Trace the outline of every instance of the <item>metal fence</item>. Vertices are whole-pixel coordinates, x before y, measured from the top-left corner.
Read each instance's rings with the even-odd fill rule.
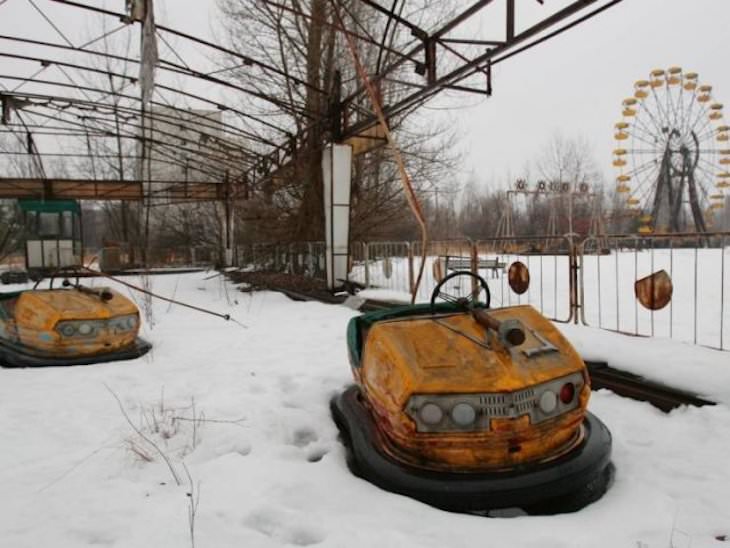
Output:
[[[234,261],[238,267],[246,270],[282,272],[307,276],[320,279],[325,279],[325,242],[295,242],[293,243],[254,243],[236,246]]]
[[[580,262],[580,319],[583,324],[635,335],[666,337],[720,349],[730,349],[730,306],[728,292],[730,277],[726,263],[730,262],[730,233],[715,233],[709,236],[693,234],[610,235],[602,238],[600,243],[591,237],[581,242],[576,252]],[[663,270],[671,281],[670,299],[665,307],[655,310],[642,306],[637,298],[635,285],[638,281]]]
[[[701,234],[610,235],[577,240],[570,236],[549,236],[494,238],[475,241],[455,240],[429,242],[423,266],[421,243],[404,241],[356,242],[351,245],[351,265],[349,279],[368,289],[368,298],[409,302],[422,266],[422,278],[415,292],[416,302],[429,302],[434,288],[448,273],[464,270],[480,275],[489,283],[493,306],[531,305],[551,320],[577,323],[632,335],[665,337],[730,351],[730,267],[730,233]],[[273,270],[324,278],[324,242],[306,242],[291,244],[252,244],[238,248],[238,265],[243,268]],[[648,309],[637,298],[636,282],[662,271],[671,280],[668,304],[662,308]],[[452,295],[467,295],[473,286],[460,277],[443,287]],[[512,283],[511,274],[517,267],[530,280],[519,289]]]

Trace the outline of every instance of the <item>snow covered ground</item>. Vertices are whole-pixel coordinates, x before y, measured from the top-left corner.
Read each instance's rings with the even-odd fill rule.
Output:
[[[606,358],[617,367],[640,364],[653,376],[696,384],[696,389],[723,402],[714,407],[680,409],[666,415],[647,404],[627,400],[604,391],[594,393],[589,407],[610,427],[614,437],[615,484],[601,500],[578,513],[548,517],[487,518],[446,513],[407,498],[382,491],[347,472],[343,450],[328,411],[328,398],[350,382],[345,343],[345,324],[356,312],[342,306],[293,302],[276,293],[241,294],[218,277],[198,273],[152,277],[152,290],[235,317],[249,328],[157,300],[153,305],[153,324],[145,323],[143,335],[156,345],[149,355],[134,361],[75,368],[0,369],[0,548],[97,546],[175,548],[191,546],[189,514],[191,501],[198,501],[194,522],[195,547],[201,548],[294,546],[361,547],[457,547],[461,546],[703,548],[729,545],[715,538],[730,534],[730,469],[726,464],[730,448],[730,355],[669,340],[638,339],[582,327],[566,326],[566,332],[586,357]],[[134,427],[162,450],[169,463],[127,423],[125,412]]]

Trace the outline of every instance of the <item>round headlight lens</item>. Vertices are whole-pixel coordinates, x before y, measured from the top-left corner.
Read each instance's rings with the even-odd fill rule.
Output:
[[[472,424],[476,418],[476,411],[472,405],[463,402],[455,405],[451,411],[451,417],[454,422],[455,423],[460,426],[467,426]]]
[[[539,406],[542,412],[547,414],[552,413],[556,409],[557,405],[557,395],[553,392],[549,390],[545,390],[540,397],[539,402]]]
[[[437,405],[433,403],[427,403],[420,408],[419,413],[421,420],[425,423],[429,425],[435,425],[441,422],[443,416],[443,412],[441,408]]]
[[[78,333],[81,335],[85,336],[91,334],[93,331],[93,327],[91,324],[87,323],[82,323],[78,328]]]
[[[128,330],[129,329],[131,329],[135,327],[137,322],[137,318],[134,316],[129,316],[126,322]]]
[[[72,324],[66,324],[62,326],[61,325],[60,330],[61,334],[67,337],[73,336],[76,330]]]

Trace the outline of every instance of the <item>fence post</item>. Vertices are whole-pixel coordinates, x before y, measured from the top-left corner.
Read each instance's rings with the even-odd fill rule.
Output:
[[[366,242],[362,242],[363,255],[364,259],[364,284],[366,288],[369,288],[370,286],[369,251],[369,244]]]
[[[574,242],[572,234],[568,235],[569,255],[569,288],[570,310],[570,315],[568,319],[569,323],[572,319],[573,324],[578,324],[579,320],[579,310],[580,306],[578,294],[578,273],[579,267],[577,257],[577,246]]]
[[[412,297],[414,294],[415,285],[414,276],[413,251],[411,242],[406,242],[405,245],[406,245],[408,261],[408,284]]]
[[[470,258],[470,270],[474,275],[479,276],[479,265],[478,250],[475,242],[470,239],[467,240],[469,246]],[[477,295],[479,288],[479,283],[476,278],[472,277],[471,280],[472,288],[471,295]]]

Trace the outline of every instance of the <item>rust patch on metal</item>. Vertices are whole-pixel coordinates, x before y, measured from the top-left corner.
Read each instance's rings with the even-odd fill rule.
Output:
[[[383,273],[386,279],[390,279],[392,275],[392,262],[390,257],[386,257],[383,261]]]
[[[444,277],[445,265],[444,266],[445,261],[441,256],[433,262],[432,269],[433,278],[437,283],[442,281]]]
[[[666,306],[670,301],[673,293],[673,286],[672,281],[668,273],[664,270],[660,270],[635,282],[635,295],[638,301],[646,308],[650,310],[660,310]]]
[[[510,266],[508,272],[508,281],[512,290],[519,295],[523,294],[528,290],[530,281],[529,269],[525,264],[519,261],[515,261]]]

